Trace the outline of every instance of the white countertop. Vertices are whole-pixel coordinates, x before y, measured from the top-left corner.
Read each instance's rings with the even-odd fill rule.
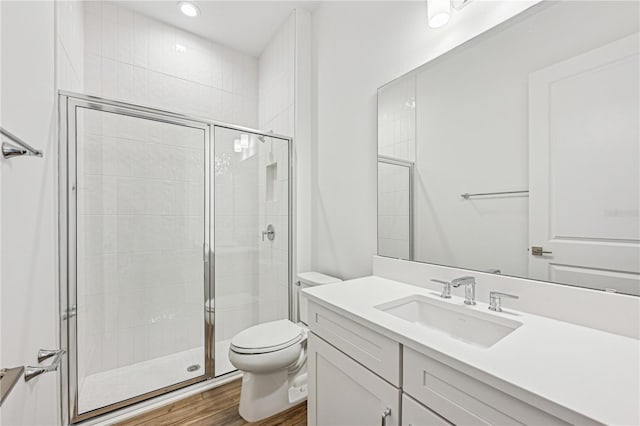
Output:
[[[421,295],[443,301],[436,291],[373,276],[303,290],[308,298],[415,350],[428,354],[437,353],[452,361],[452,367],[468,366],[472,372],[477,370],[507,384],[598,422],[606,424],[640,425],[640,341],[634,339],[522,312],[503,307],[504,313],[493,313],[487,309],[487,304],[479,302],[474,306],[465,306],[462,298],[454,297],[448,302],[517,321],[524,324],[491,347],[485,348],[468,344],[441,333],[401,319],[373,307],[383,303],[413,295]],[[506,301],[513,307],[518,301]],[[595,316],[599,307],[593,306]]]

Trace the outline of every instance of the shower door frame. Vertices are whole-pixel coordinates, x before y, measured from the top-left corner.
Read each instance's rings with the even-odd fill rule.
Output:
[[[204,310],[205,302],[211,297],[215,298],[215,211],[213,190],[215,186],[215,177],[212,169],[215,153],[215,128],[219,127],[287,141],[288,151],[288,280],[287,284],[288,314],[290,321],[295,318],[293,275],[294,245],[294,170],[293,139],[287,136],[194,116],[181,114],[126,102],[61,90],[58,94],[59,108],[59,163],[58,167],[59,195],[58,211],[60,338],[61,347],[67,352],[60,369],[61,401],[61,424],[73,424],[97,417],[204,381],[224,381],[231,375],[236,374],[237,370],[215,377],[215,314]],[[76,300],[77,290],[77,209],[76,172],[77,168],[76,147],[78,138],[76,108],[82,108],[199,129],[204,130],[205,156],[204,178],[205,196],[203,262],[204,272],[203,307],[205,358],[205,369],[203,375],[80,414],[78,413],[77,332]]]

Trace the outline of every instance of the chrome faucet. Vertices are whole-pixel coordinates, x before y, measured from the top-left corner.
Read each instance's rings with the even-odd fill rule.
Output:
[[[495,291],[491,291],[489,297],[490,301],[488,309],[497,312],[502,312],[501,302],[501,298],[506,298],[519,299],[518,296],[500,292]]]
[[[451,284],[455,289],[463,285],[465,286],[465,299],[464,303],[467,305],[476,305],[475,298],[475,284],[476,286],[475,278],[471,276],[466,276],[458,278],[451,280]]]
[[[441,298],[450,299],[451,297],[451,284],[450,282],[436,279],[431,279],[432,282],[435,282],[440,284],[443,286],[442,291],[440,295]]]

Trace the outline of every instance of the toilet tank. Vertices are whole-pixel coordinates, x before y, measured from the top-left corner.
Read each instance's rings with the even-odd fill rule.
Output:
[[[301,290],[310,287],[327,284],[342,282],[341,279],[323,274],[318,272],[305,272],[298,275],[298,282],[299,284],[296,291],[297,295],[298,305],[299,320],[306,325],[308,325],[308,302],[307,298],[302,296]]]

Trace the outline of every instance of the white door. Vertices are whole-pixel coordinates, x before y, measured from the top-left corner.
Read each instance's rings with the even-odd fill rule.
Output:
[[[533,73],[529,78],[530,134],[530,248],[529,274],[531,278],[617,291],[630,294],[640,294],[640,175],[639,40],[638,33]],[[533,246],[541,247],[545,253],[534,254]]]

